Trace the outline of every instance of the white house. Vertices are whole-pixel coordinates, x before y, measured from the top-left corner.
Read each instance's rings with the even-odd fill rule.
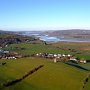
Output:
[[[54,54],[54,57],[57,57],[57,54]]]
[[[61,56],[65,57],[67,55],[64,54]]]
[[[66,56],[70,57],[72,55],[69,54]]]
[[[84,63],[84,64],[88,61],[84,60],[80,60],[80,63]]]
[[[77,62],[77,59],[74,57],[72,57],[69,59]]]

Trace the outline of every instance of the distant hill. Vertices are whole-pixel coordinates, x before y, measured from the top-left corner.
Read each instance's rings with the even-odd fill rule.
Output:
[[[50,37],[51,36],[52,37],[56,37],[62,40],[74,40],[75,39],[77,41],[90,41],[90,30],[86,30],[76,29],[72,29],[68,30],[50,30],[46,31],[48,30],[44,31],[39,31],[41,30],[37,31],[16,31],[18,32],[4,31],[0,30],[0,44],[9,44],[16,43],[25,42],[29,42],[34,41],[35,44],[38,39],[40,41],[37,36],[43,36],[48,35]],[[42,43],[41,41],[40,43]]]
[[[8,44],[21,43],[35,41],[39,40],[35,38],[36,37],[28,36],[21,35],[14,33],[16,32],[4,31],[0,30],[0,46],[6,46],[4,45]]]
[[[34,34],[38,34],[41,35],[46,34],[51,36],[55,35],[53,36],[66,35],[72,35],[70,34],[75,35],[90,35],[90,30],[86,30],[76,29],[71,29],[67,30],[48,30],[44,31],[46,30],[42,31],[38,30],[40,31],[19,31],[15,33],[28,35]]]
[[[76,39],[78,41],[90,41],[90,30],[83,30],[77,29],[73,29],[71,30],[63,30],[49,31],[45,32],[45,34],[46,34],[53,37],[54,36],[55,36],[61,39],[62,36],[63,38],[64,39],[73,39],[71,40]]]
[[[40,37],[44,36],[55,37],[63,41],[73,41],[71,40],[80,41],[84,41],[88,42],[86,41],[90,42],[90,30],[78,29],[71,29],[67,30],[48,30],[44,31],[46,30],[42,31],[38,30],[40,31],[23,31],[15,32],[21,35],[33,36],[38,37],[39,36]]]
[[[55,35],[53,36],[64,35],[90,35],[90,30],[84,30],[76,29],[73,29],[69,30],[60,30],[50,31],[46,31],[45,33],[51,36],[52,36]]]

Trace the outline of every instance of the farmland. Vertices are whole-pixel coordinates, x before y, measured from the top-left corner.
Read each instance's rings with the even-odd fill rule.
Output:
[[[3,90],[80,90],[80,89],[82,86],[83,79],[85,78],[88,72],[83,70],[80,70],[74,67],[66,65],[66,64],[59,62],[61,63],[56,63],[56,64],[47,59],[37,58],[32,57],[30,58],[26,58],[14,60],[0,60],[0,64],[2,62],[6,62],[6,65],[2,66],[0,66],[0,88]],[[15,84],[16,85],[12,85],[8,87],[3,87],[2,84],[7,82],[8,81],[15,80],[15,79],[20,77],[30,70],[31,70],[36,67],[40,65],[42,64],[45,66],[39,70],[30,76],[29,76],[25,79],[20,82]]]
[[[84,58],[89,60],[90,58],[90,43],[82,43],[84,42],[80,43],[66,42],[62,42],[58,43],[55,43],[50,45],[38,44],[24,43],[16,44],[12,44],[7,48],[4,49],[6,50],[15,51],[24,55],[29,55],[33,54],[46,52],[47,53],[59,53],[64,54],[62,53],[67,54],[71,54],[79,58]]]
[[[18,44],[13,44],[11,45],[7,48],[5,49],[8,50],[16,51],[25,55],[25,54],[30,55],[31,54],[44,52],[51,53],[69,53],[66,51],[57,49],[57,48],[50,45],[36,44],[25,43],[22,43]]]
[[[39,43],[23,43],[13,44],[9,44],[8,47],[3,48],[3,50],[7,50],[11,51],[16,52],[24,56],[28,56],[26,57],[21,58],[14,60],[15,59],[5,60],[0,60],[0,63],[5,63],[7,64],[3,65],[0,64],[0,90],[80,90],[83,86],[83,82],[89,72],[82,69],[77,68],[70,65],[66,64],[62,62],[53,63],[53,59],[44,58],[36,57],[31,56],[34,54],[41,53],[48,53],[59,54],[57,53],[64,54],[70,54],[75,56],[78,58],[84,58],[89,61],[88,63],[84,64],[77,64],[90,70],[90,47],[90,43],[82,43],[64,42],[60,42],[58,43],[53,43],[45,45],[43,43],[37,44]],[[40,65],[45,65],[41,69],[31,75],[30,75],[24,79],[19,82],[10,86],[6,87],[3,85],[5,84],[12,81],[20,78],[24,76],[31,70],[39,66]],[[84,90],[89,90],[90,79],[87,84],[85,86]]]
[[[61,49],[62,50],[70,52],[79,58],[83,58],[81,57],[88,59],[89,61],[90,57],[90,43],[88,42],[58,42],[60,43],[56,43],[52,45],[54,46]]]

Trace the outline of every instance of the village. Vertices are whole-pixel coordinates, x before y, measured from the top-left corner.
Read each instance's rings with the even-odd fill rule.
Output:
[[[23,55],[21,55],[16,52],[12,52],[0,49],[0,59],[15,59],[23,57],[21,56]]]
[[[36,54],[30,55],[34,57],[47,58],[51,60],[55,63],[60,62],[68,62],[69,61],[77,64],[80,63],[84,63],[84,64],[88,62],[83,58],[79,60],[80,59],[76,59],[78,58],[70,54],[63,54],[57,53],[59,54],[45,53],[38,53]],[[13,59],[22,58],[25,57],[21,55],[16,52],[5,51],[1,49],[0,50],[0,59]]]
[[[38,53],[34,56],[38,57],[47,58],[52,59],[52,60],[54,63],[59,62],[66,62],[70,61],[77,64],[80,63],[84,63],[84,64],[88,62],[83,58],[79,60],[77,59],[78,58],[70,54],[63,54],[57,53],[59,54],[46,53]]]

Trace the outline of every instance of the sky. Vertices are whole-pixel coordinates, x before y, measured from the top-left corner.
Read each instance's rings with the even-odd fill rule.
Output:
[[[0,29],[3,30],[53,30],[70,29],[90,29],[90,0],[0,0]]]

